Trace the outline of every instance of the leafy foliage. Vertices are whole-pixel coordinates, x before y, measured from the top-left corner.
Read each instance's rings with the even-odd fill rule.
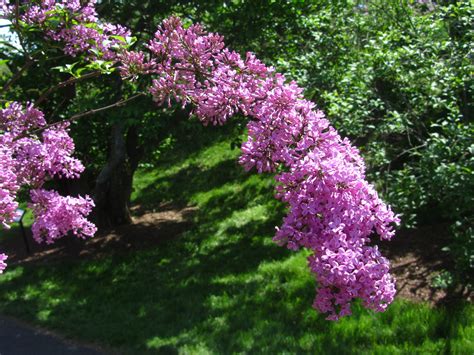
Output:
[[[474,211],[474,166],[473,85],[472,74],[473,8],[469,1],[432,3],[428,2],[411,3],[395,1],[343,2],[322,1],[309,3],[296,1],[274,2],[270,1],[254,2],[234,1],[203,16],[204,20],[224,34],[229,34],[231,44],[240,49],[247,40],[256,52],[305,87],[307,97],[314,99],[327,114],[338,130],[351,138],[362,151],[368,165],[370,178],[377,183],[378,189],[402,216],[402,221],[407,228],[418,224],[447,221],[453,225],[453,239],[446,242],[457,264],[458,274],[466,283],[474,265],[473,229]],[[231,26],[249,29],[244,33],[232,31]]]

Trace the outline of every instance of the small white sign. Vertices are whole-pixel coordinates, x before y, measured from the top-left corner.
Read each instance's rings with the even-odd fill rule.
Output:
[[[15,212],[15,214],[14,219],[13,217],[14,222],[20,222],[25,212],[25,211],[21,209],[17,209]]]

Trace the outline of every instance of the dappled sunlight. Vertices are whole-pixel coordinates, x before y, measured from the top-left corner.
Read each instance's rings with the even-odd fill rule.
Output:
[[[307,251],[291,252],[273,243],[274,226],[280,223],[285,209],[272,197],[273,185],[271,177],[248,175],[227,155],[219,152],[229,145],[216,138],[218,149],[207,144],[208,168],[199,168],[200,154],[187,158],[186,169],[162,170],[153,173],[139,172],[136,181],[134,220],[145,223],[114,231],[109,235],[97,238],[96,244],[114,235],[117,243],[78,258],[39,259],[10,267],[0,280],[0,311],[56,329],[67,335],[133,352],[192,353],[219,353],[259,351],[264,353],[295,352],[327,353],[382,352],[436,352],[465,347],[474,332],[471,306],[435,309],[398,300],[383,314],[373,314],[356,303],[353,316],[336,322],[328,322],[311,307],[314,295],[315,280],[307,271]],[[160,227],[170,217],[183,225],[169,229]],[[165,201],[176,201],[193,206],[190,214],[180,214],[187,209]],[[141,234],[162,242],[139,244]]]

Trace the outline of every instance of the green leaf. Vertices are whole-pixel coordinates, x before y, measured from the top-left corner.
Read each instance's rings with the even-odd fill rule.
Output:
[[[127,43],[127,41],[125,37],[117,35],[111,35],[110,38],[118,40],[124,43]]]

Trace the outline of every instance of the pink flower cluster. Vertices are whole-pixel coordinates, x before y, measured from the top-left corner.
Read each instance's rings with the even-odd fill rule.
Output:
[[[346,139],[342,139],[313,103],[304,99],[300,88],[293,82],[288,83],[284,76],[267,67],[249,52],[243,60],[238,53],[225,49],[222,37],[212,33],[205,33],[199,24],[185,29],[178,18],[170,18],[161,25],[149,45],[155,77],[150,92],[158,103],[174,101],[194,105],[194,112],[204,124],[223,124],[232,115],[239,112],[249,117],[248,139],[242,146],[241,164],[248,170],[254,167],[260,172],[277,172],[277,197],[288,204],[289,212],[275,236],[275,241],[295,250],[302,247],[310,249],[313,253],[309,258],[309,267],[318,280],[318,291],[313,306],[327,314],[329,320],[350,314],[350,303],[357,298],[362,299],[364,307],[383,312],[396,295],[394,281],[389,272],[389,263],[370,242],[376,234],[382,239],[389,239],[394,235],[393,226],[400,220],[379,197],[373,187],[364,178],[365,165],[357,149]]]
[[[3,149],[8,156],[14,157],[13,171],[18,184],[36,188],[41,187],[46,180],[55,176],[71,178],[78,177],[84,168],[80,161],[71,156],[75,148],[74,144],[68,133],[68,123],[63,123],[41,130],[41,139],[27,133],[39,128],[44,127],[46,123],[42,112],[36,109],[30,103],[24,110],[20,103],[14,102],[4,109],[0,110],[0,130],[4,132],[0,137]]]
[[[96,0],[83,1],[77,0],[34,0],[32,1],[26,2],[26,11],[22,18],[25,22],[34,23],[44,23],[50,18],[54,17],[57,18],[57,10],[63,10],[74,14],[74,19],[78,22],[86,23],[95,22],[98,20],[97,14],[95,8]],[[62,25],[58,23],[58,27]]]
[[[40,0],[26,2],[21,5],[19,11],[21,18],[26,24],[35,26],[45,33],[47,38],[64,44],[63,53],[74,57],[79,54],[86,53],[91,57],[106,60],[116,60],[116,49],[123,45],[123,39],[130,37],[130,31],[125,27],[100,21],[95,8],[96,0],[81,1],[77,0]],[[5,0],[0,0],[0,18],[6,18],[14,22],[16,15],[16,8]]]
[[[87,196],[75,198],[68,196],[65,197],[60,195],[55,191],[49,191],[41,189],[37,189],[30,192],[32,202],[30,205],[35,216],[35,220],[32,226],[33,235],[36,241],[40,242],[44,241],[49,244],[62,237],[70,232],[74,235],[81,238],[92,237],[96,231],[96,226],[85,218],[92,210],[94,204],[91,198]]]
[[[7,260],[7,255],[0,253],[0,274],[2,274],[4,269],[6,268],[7,264],[5,262],[6,258]]]
[[[144,52],[123,50],[117,54],[117,59],[121,62],[119,67],[122,78],[127,79],[135,79],[142,75],[147,74],[153,73],[156,67],[155,62],[153,61],[147,61],[146,57]]]
[[[74,144],[68,133],[68,123],[63,123],[47,128],[43,113],[29,104],[24,108],[20,103],[12,102],[5,108],[0,110],[0,222],[6,229],[10,226],[15,215],[15,211],[18,206],[17,195],[21,187],[29,188],[32,201],[30,205],[33,211],[35,219],[32,228],[34,238],[38,241],[44,240],[50,242],[58,238],[59,234],[64,235],[69,231],[78,236],[92,236],[96,228],[84,218],[91,210],[94,204],[89,197],[81,198],[65,197],[59,196],[56,192],[43,190],[42,187],[47,180],[56,177],[76,178],[83,171],[84,167],[78,160],[72,157],[74,150]]]

